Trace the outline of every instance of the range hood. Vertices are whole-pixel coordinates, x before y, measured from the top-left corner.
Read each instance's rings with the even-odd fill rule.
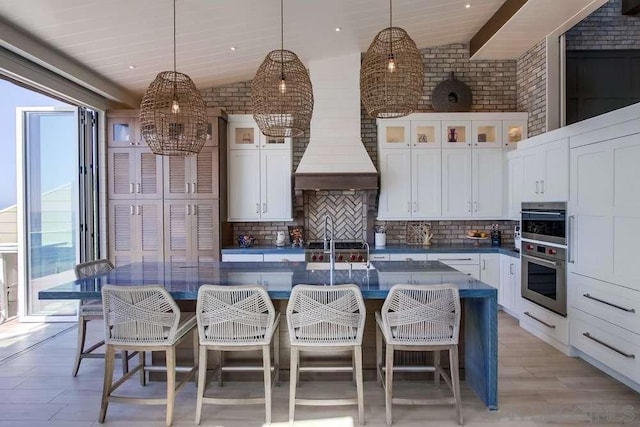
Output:
[[[360,51],[348,55],[309,62],[309,71],[314,93],[314,109],[310,127],[310,141],[295,173],[295,190],[376,190],[378,186],[378,173],[361,140],[361,112],[359,78],[361,58]]]

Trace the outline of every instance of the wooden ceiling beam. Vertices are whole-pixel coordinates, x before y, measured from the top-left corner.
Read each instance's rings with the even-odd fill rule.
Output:
[[[507,22],[526,4],[528,0],[506,0],[505,2],[495,13],[472,38],[470,42],[470,57],[473,57]],[[639,2],[640,0],[635,0]]]

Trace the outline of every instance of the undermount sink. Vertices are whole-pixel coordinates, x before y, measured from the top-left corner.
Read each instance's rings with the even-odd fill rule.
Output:
[[[367,267],[366,263],[357,263],[339,262],[335,262],[335,270],[349,270],[350,266],[352,267],[352,270],[367,270]],[[326,262],[309,262],[305,265],[307,270],[330,270],[330,263]],[[375,270],[375,267],[371,264],[368,269],[369,270]]]

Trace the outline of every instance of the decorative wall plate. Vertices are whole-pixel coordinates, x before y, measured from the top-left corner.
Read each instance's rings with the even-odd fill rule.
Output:
[[[432,105],[435,111],[442,112],[465,112],[471,110],[472,102],[472,93],[469,87],[461,81],[456,79],[451,71],[448,79],[441,82],[435,87],[432,93]]]

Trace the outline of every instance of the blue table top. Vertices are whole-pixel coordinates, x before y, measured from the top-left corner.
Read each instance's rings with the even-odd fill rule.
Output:
[[[100,299],[102,284],[129,285],[144,285],[159,284],[165,287],[176,300],[196,300],[199,286],[203,284],[231,285],[264,284],[272,299],[288,299],[292,286],[303,283],[307,284],[324,285],[329,283],[329,270],[309,270],[305,262],[280,262],[242,263],[230,262],[189,264],[185,263],[147,263],[130,264],[118,267],[105,275],[75,281],[59,285],[39,292],[39,299]],[[409,262],[373,262],[374,270],[354,270],[350,276],[347,270],[334,271],[335,284],[355,283],[360,286],[364,299],[384,299],[393,283],[408,283],[409,275],[413,283],[435,284],[450,283],[457,285],[462,298],[477,298],[496,297],[497,290],[475,279],[437,261],[413,261]]]

